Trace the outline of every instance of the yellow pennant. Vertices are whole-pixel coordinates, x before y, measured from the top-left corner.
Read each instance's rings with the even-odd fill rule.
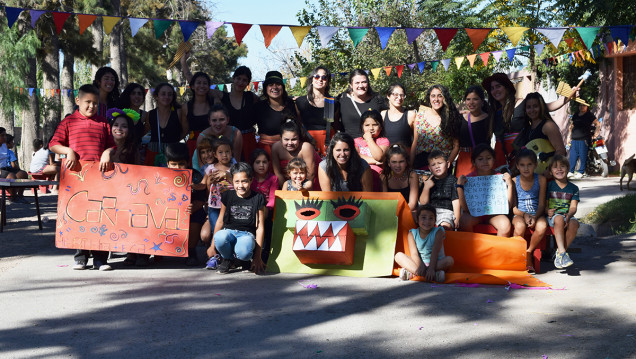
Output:
[[[184,87],[179,87],[180,94],[182,97],[185,92],[186,88]]]
[[[375,79],[377,79],[381,70],[382,70],[381,66],[380,68],[375,68],[370,70]]]
[[[306,83],[307,77],[300,77],[300,83],[302,88],[304,88]]]
[[[468,60],[471,68],[473,68],[475,60],[477,56],[477,54],[467,55],[466,57]]]
[[[106,34],[110,34],[114,26],[118,23],[121,18],[122,17],[110,16],[102,16],[103,21],[103,25],[104,31]]]
[[[517,44],[520,40],[522,36],[529,28],[525,27],[502,27],[501,29],[507,36],[510,40],[513,46],[516,46]]]
[[[289,27],[293,35],[297,42],[299,48],[300,46],[301,48],[301,44],[311,28],[311,26],[291,26]]]
[[[463,64],[464,59],[463,55],[462,57],[457,57],[455,58],[455,62],[456,64],[458,69],[460,69],[462,62]]]

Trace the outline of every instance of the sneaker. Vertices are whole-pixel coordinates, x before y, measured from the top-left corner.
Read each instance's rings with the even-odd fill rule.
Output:
[[[220,265],[218,266],[218,270],[217,272],[221,274],[225,274],[229,273],[230,269],[231,266],[233,261],[230,259],[222,259]]]
[[[242,270],[243,271],[247,271],[251,270],[251,264],[252,264],[251,260],[247,261],[237,260],[236,266]]]
[[[111,271],[112,269],[112,267],[111,266],[107,264],[102,264],[104,265],[100,265],[98,268],[99,271]]]
[[[555,253],[554,266],[558,269],[562,269],[563,267],[563,254],[557,252]]]
[[[402,268],[400,269],[399,278],[400,280],[405,281],[410,280],[413,276],[413,274],[409,272],[406,268]]]
[[[218,267],[221,261],[221,257],[217,254],[212,257],[206,262],[206,266],[205,268],[209,270],[216,270]]]
[[[440,270],[435,272],[435,281],[438,283],[444,283],[445,281],[445,272],[442,270]]]
[[[570,172],[567,174],[567,178],[570,179],[574,178],[575,174],[574,172]]]
[[[573,265],[574,262],[573,261],[570,257],[567,252],[566,252],[562,254],[561,259],[562,257],[561,262],[562,268],[565,268],[570,266]]]
[[[573,179],[582,179],[584,177],[582,173],[578,172],[575,172],[572,178]]]
[[[85,270],[86,268],[86,264],[78,261],[77,263],[76,261],[72,268],[75,270]]]

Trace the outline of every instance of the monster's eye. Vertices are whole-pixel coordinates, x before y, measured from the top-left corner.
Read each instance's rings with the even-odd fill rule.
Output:
[[[297,202],[295,202],[296,210],[296,215],[298,219],[305,220],[311,220],[317,218],[320,214],[320,207],[322,206],[322,202],[317,199],[313,200],[310,199],[306,201],[303,199],[300,204]]]
[[[350,221],[356,218],[360,213],[360,207],[362,204],[362,200],[356,201],[354,196],[353,196],[348,199],[340,198],[336,201],[330,201],[334,207],[334,215],[340,219],[346,221]]]

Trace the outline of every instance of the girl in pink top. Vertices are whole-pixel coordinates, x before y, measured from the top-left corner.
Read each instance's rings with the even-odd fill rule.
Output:
[[[384,135],[384,131],[382,118],[380,112],[371,109],[361,114],[360,127],[363,136],[354,139],[354,143],[357,151],[362,159],[366,160],[373,171],[374,187],[374,191],[378,192],[381,191],[380,180],[379,176],[382,171],[382,167],[384,155],[390,144],[388,139]]]
[[[251,153],[250,162],[254,171],[254,177],[251,185],[251,189],[264,195],[266,200],[265,218],[268,218],[268,216],[273,210],[275,202],[275,191],[278,190],[278,178],[270,170],[270,164],[271,162],[269,154],[264,149],[258,148]]]

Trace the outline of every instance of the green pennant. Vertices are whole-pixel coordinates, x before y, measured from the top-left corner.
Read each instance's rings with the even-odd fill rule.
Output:
[[[584,43],[587,49],[589,49],[594,41],[600,29],[600,27],[578,27],[574,28],[576,29]]]
[[[216,87],[222,92],[223,92],[225,86],[223,85],[225,84],[220,84]]]
[[[436,72],[436,70],[439,64],[439,61],[432,61],[431,63],[433,72]]]
[[[287,80],[285,77],[283,80],[283,85],[286,85],[287,84]]]
[[[79,91],[80,90],[77,89],[73,90],[74,98],[77,98],[78,97],[78,93]]]
[[[159,39],[170,25],[171,25],[172,21],[170,20],[153,20],[153,22],[155,33],[156,38]]]
[[[522,46],[524,47],[520,47],[519,50],[524,51],[528,51],[530,50],[530,46]]]
[[[361,41],[367,33],[369,30],[369,28],[348,28],[348,30],[350,37],[354,44],[354,47],[358,47],[357,46]]]

